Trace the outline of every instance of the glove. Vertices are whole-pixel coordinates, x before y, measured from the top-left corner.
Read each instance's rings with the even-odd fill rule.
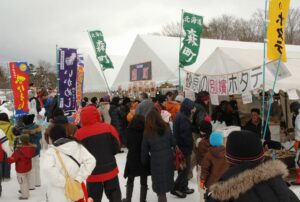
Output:
[[[200,180],[200,189],[205,189],[205,184],[204,180]]]
[[[295,140],[294,145],[294,149],[297,151],[299,147],[299,143],[300,143],[299,141]]]

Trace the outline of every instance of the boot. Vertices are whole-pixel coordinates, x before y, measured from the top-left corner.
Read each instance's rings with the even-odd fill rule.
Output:
[[[147,192],[148,188],[147,185],[141,185],[140,196],[140,202],[146,202]]]
[[[290,183],[293,185],[300,185],[300,168],[298,168],[297,170],[296,168],[297,175],[296,180]]]
[[[133,191],[134,183],[127,183],[126,188],[126,199],[123,199],[122,202],[131,202],[132,196]]]

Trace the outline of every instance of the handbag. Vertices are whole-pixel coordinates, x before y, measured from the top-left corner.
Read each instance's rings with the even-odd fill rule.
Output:
[[[186,167],[186,160],[182,152],[177,145],[175,148],[175,169],[178,171],[184,170]]]
[[[60,162],[65,173],[65,180],[66,178],[65,185],[65,196],[69,199],[73,201],[77,201],[84,198],[84,194],[83,192],[81,183],[73,179],[72,178],[68,173],[58,150],[56,148],[55,150],[57,155]]]

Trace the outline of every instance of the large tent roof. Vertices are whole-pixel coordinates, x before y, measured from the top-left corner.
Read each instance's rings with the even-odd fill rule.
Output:
[[[199,68],[196,73],[200,74],[211,75],[221,75],[235,73],[261,66],[263,63],[263,49],[256,49],[234,48],[230,48],[218,47]],[[291,76],[277,81],[276,90],[277,92],[280,88],[282,90],[295,89],[299,89],[300,87],[299,77],[300,59],[300,46],[287,46],[287,63],[284,64],[287,68],[291,75]],[[272,89],[272,85],[274,80],[274,75],[267,69],[269,69],[267,64],[266,77],[266,89]],[[266,63],[271,62],[270,60]]]
[[[179,45],[180,41],[178,37],[171,37],[152,35],[137,35],[137,36],[112,86],[116,88],[120,86],[127,88],[129,81],[129,71],[130,65],[136,64],[148,61],[152,61],[152,79],[158,83],[169,82],[178,84],[178,77]],[[209,39],[201,39],[200,49],[197,60],[193,65],[185,67],[185,70],[204,74],[207,73],[205,69],[201,67],[211,55],[218,47],[227,48],[235,48],[235,53],[240,51],[236,49],[247,49],[251,55],[251,50],[254,50],[255,54],[255,58],[250,57],[246,58],[234,65],[238,61],[232,60],[233,65],[227,61],[232,67],[227,67],[228,71],[236,71],[240,67],[239,63],[246,64],[248,59],[257,62],[253,65],[260,66],[263,62],[263,43],[247,42],[233,41]],[[287,51],[298,52],[300,48],[300,46],[287,45]],[[257,54],[257,50],[261,50],[261,54]],[[220,70],[215,68],[214,72],[218,72]],[[207,68],[211,71],[213,69]]]

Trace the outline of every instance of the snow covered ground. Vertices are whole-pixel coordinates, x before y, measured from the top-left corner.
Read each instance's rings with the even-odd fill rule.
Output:
[[[0,201],[7,202],[14,202],[19,201],[18,199],[19,195],[18,190],[19,190],[19,186],[17,182],[15,171],[13,166],[12,171],[12,178],[10,181],[2,183],[3,190],[2,192],[2,196],[0,199]],[[28,202],[45,202],[45,195],[47,188],[47,176],[44,175],[45,167],[46,163],[43,158],[43,153],[42,151],[41,160],[41,168],[42,186],[33,191],[30,192],[31,196]],[[126,190],[125,186],[126,184],[126,180],[123,176],[123,172],[125,167],[126,159],[126,153],[116,155],[120,171],[119,176],[121,189],[122,191],[122,196],[125,197]],[[196,187],[196,181],[195,176],[190,182],[189,186],[197,191],[193,194],[184,199],[179,199],[169,194],[167,195],[168,201],[173,202],[177,202],[182,201],[180,202],[188,201],[199,202],[199,194]],[[151,182],[151,177],[148,180],[149,189],[147,199],[148,202],[153,202],[157,201],[156,194],[152,191]],[[135,202],[139,201],[139,181],[138,177],[135,181],[135,185],[133,197],[132,201]],[[300,198],[300,186],[298,187],[293,187],[291,188]],[[108,202],[107,198],[104,196],[102,202]]]

